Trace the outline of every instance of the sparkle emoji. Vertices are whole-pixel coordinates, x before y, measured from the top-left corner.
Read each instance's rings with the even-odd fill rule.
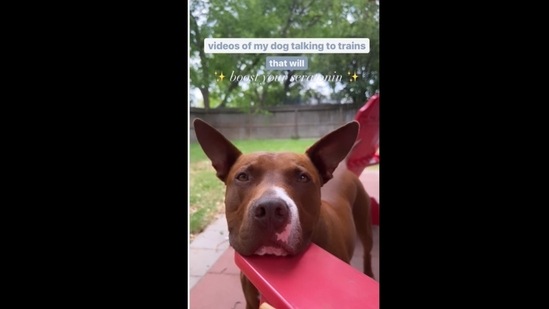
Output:
[[[227,76],[223,75],[222,71],[218,76],[218,73],[216,72],[214,72],[214,76],[215,75],[219,78],[215,79],[218,81],[223,81],[223,79]]]
[[[359,77],[356,73],[355,71],[353,75],[351,75],[352,79],[350,79],[351,82],[355,81],[356,83],[356,79]],[[348,75],[352,74],[350,73],[352,72],[348,72]]]

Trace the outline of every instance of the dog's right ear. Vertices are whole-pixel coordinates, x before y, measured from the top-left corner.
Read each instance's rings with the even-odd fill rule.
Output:
[[[319,172],[324,184],[333,177],[333,173],[342,160],[343,161],[355,144],[360,127],[358,121],[352,121],[325,135],[305,152],[309,157]]]
[[[216,173],[217,177],[224,182],[225,181],[230,169],[241,153],[234,145],[217,130],[201,119],[198,118],[193,121],[193,124],[198,142],[205,153],[211,161]]]

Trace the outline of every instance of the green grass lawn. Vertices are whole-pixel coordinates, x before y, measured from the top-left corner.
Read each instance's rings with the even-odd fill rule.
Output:
[[[224,185],[215,175],[215,171],[211,165],[211,163],[197,143],[190,144],[190,229],[191,235],[199,233],[214,219],[217,214],[224,212]],[[232,141],[243,153],[248,153],[258,151],[280,151],[303,152],[317,140],[315,139],[301,139],[297,140],[289,139],[281,140],[252,140]]]

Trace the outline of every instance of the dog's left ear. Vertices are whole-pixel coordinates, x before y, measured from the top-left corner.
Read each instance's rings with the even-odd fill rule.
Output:
[[[356,121],[352,121],[329,133],[323,137],[313,145],[307,149],[306,153],[318,170],[323,180],[324,184],[333,177],[333,173],[339,164],[348,154],[355,144],[359,130],[359,123]]]
[[[217,130],[203,120],[196,118],[193,122],[194,127],[197,139],[201,147],[212,163],[212,165],[216,171],[216,175],[221,181],[225,182],[230,169],[241,153],[226,137]]]

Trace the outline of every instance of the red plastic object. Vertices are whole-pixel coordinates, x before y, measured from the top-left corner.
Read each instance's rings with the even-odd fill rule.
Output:
[[[349,169],[359,176],[366,167],[380,163],[378,151],[379,147],[379,94],[374,94],[356,114],[355,119],[360,125],[360,131],[357,139],[358,143],[352,151],[347,159],[347,165]]]
[[[376,94],[371,97],[357,113],[354,119],[360,123],[360,131],[357,140],[358,142],[352,150],[347,159],[347,167],[358,176],[360,176],[365,168],[372,165],[379,164],[380,157],[379,156],[379,94]],[[379,204],[376,199],[371,198],[371,202],[372,224],[379,225]]]
[[[340,260],[315,244],[311,244],[305,252],[297,256],[290,257],[264,256],[255,256],[243,257],[235,251],[235,263],[258,289],[262,295],[262,299],[277,309],[307,309],[314,308],[337,309],[346,308],[379,309],[379,283],[356,269]]]

